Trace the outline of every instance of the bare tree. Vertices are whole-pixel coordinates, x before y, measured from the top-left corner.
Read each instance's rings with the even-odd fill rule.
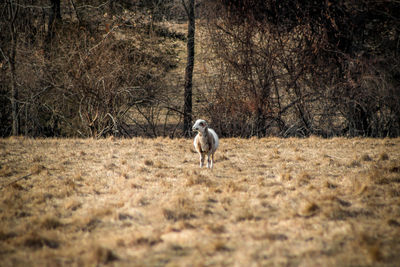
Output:
[[[186,137],[190,137],[190,131],[192,120],[192,81],[194,65],[194,60],[195,52],[194,48],[195,44],[195,25],[194,0],[189,0],[187,4],[182,0],[182,5],[184,6],[188,19],[188,24],[187,47],[187,63],[185,71],[184,99],[184,115],[183,132]]]
[[[335,4],[315,5],[311,2],[294,0],[286,1],[265,1],[243,0],[234,1],[218,0],[209,0],[205,4],[207,34],[209,38],[213,56],[212,63],[217,74],[210,78],[215,84],[209,102],[205,110],[223,135],[245,136],[278,134],[282,136],[307,136],[314,134],[325,136],[345,135],[354,136],[398,136],[400,127],[399,121],[399,67],[399,32],[400,18],[395,12],[399,7],[398,1],[377,2],[373,1],[345,1]]]
[[[16,52],[18,33],[16,25],[16,20],[18,15],[19,9],[19,5],[18,1],[8,0],[6,2],[6,18],[8,23],[10,36],[10,47],[7,54],[9,55],[4,55],[8,61],[9,66],[10,78],[10,92],[12,124],[12,135],[18,135],[19,133],[18,98],[18,89],[16,85],[16,70],[15,66]]]
[[[62,17],[61,18],[60,0],[50,0],[51,4],[51,7],[49,17],[48,25],[47,34],[45,42],[45,50],[47,54],[51,51],[50,50],[51,43],[55,33],[56,27],[57,22],[61,21]]]

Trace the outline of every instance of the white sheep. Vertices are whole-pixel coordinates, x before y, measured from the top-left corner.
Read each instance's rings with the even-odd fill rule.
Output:
[[[200,156],[200,168],[203,167],[205,157],[206,153],[208,157],[207,164],[207,168],[213,168],[214,154],[217,149],[219,145],[219,140],[218,136],[214,130],[208,127],[206,120],[198,119],[193,126],[192,130],[198,132],[194,140],[194,146],[196,150]]]

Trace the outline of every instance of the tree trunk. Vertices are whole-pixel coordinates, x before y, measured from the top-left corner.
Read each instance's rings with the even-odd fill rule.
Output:
[[[184,97],[184,119],[183,132],[185,137],[189,137],[191,135],[192,113],[192,82],[194,63],[194,56],[195,52],[194,48],[195,44],[195,23],[194,4],[194,0],[189,0],[188,5],[185,4],[184,0],[182,0],[182,3],[185,8],[188,18],[188,23],[187,46],[187,63],[185,71]]]
[[[18,136],[19,132],[18,99],[18,89],[16,85],[16,77],[15,62],[16,54],[17,38],[18,36],[15,24],[16,18],[18,14],[19,8],[18,3],[16,4],[12,1],[8,1],[8,11],[9,15],[8,17],[9,27],[11,38],[11,44],[8,59],[9,66],[10,72],[11,86],[10,90],[11,104],[12,128],[12,136]]]
[[[51,4],[51,8],[50,10],[48,26],[46,39],[45,42],[45,52],[48,54],[50,50],[51,41],[52,41],[55,32],[56,24],[57,21],[61,21],[60,0],[50,0]]]
[[[18,108],[19,110],[18,103],[18,89],[16,86],[15,77],[15,45],[12,45],[12,49],[14,50],[12,53],[13,54],[10,58],[10,66],[11,86],[11,99],[12,119],[12,135],[16,137],[19,133],[19,123]]]
[[[54,25],[54,22],[57,20],[61,20],[61,19],[60,0],[51,0],[51,8],[49,18],[49,27]]]

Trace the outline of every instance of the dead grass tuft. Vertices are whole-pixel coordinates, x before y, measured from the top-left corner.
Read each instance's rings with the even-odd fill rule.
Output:
[[[72,176],[72,180],[78,182],[84,181],[84,179],[82,171],[79,171],[75,172]]]
[[[174,200],[173,199],[172,203],[171,207],[163,209],[163,214],[166,219],[171,221],[188,220],[192,219],[197,218],[195,211],[196,210],[191,199],[183,196],[179,196]]]
[[[104,168],[107,170],[115,170],[117,167],[118,166],[114,163],[109,163],[105,165],[104,164]]]
[[[103,221],[96,217],[85,216],[87,217],[80,218],[74,223],[79,229],[85,232],[92,232],[92,231],[100,226],[102,222]]]
[[[370,181],[378,185],[390,184],[395,183],[400,183],[400,177],[396,174],[400,172],[400,166],[396,165],[390,165],[386,168],[376,168],[372,170],[368,173],[368,177]]]
[[[150,202],[149,198],[145,197],[140,197],[137,203],[137,205],[142,206],[146,206],[150,204]]]
[[[280,181],[285,182],[292,180],[292,177],[290,173],[288,172],[283,172],[285,173],[281,173],[279,176]]]
[[[355,159],[353,159],[347,166],[350,168],[354,168],[361,167],[361,162],[359,160]]]
[[[32,166],[30,170],[31,173],[34,174],[38,174],[47,169],[46,168],[44,165],[40,164],[36,164]]]
[[[20,184],[16,184],[17,187],[11,187],[11,189],[2,192],[0,196],[1,203],[4,205],[3,208],[6,211],[13,212],[15,208],[16,209],[22,208],[24,203],[24,200],[22,199],[22,195],[20,191],[24,188],[19,185]],[[20,187],[22,188],[20,190],[19,186]]]
[[[77,188],[77,184],[73,178],[71,177],[69,177],[65,179],[64,184],[68,189],[76,190],[75,189]]]
[[[140,166],[138,169],[139,172],[144,173],[148,173],[151,171],[149,169],[144,166]]]
[[[229,181],[226,186],[226,188],[228,191],[229,192],[245,192],[247,191],[246,186],[247,185],[243,185],[236,182],[230,181]]]
[[[134,238],[134,239],[130,244],[130,245],[137,246],[154,246],[162,242],[164,242],[163,241],[159,235],[155,234],[152,235],[146,236],[139,235],[141,236],[139,236]]]
[[[296,155],[295,160],[298,161],[306,161],[306,159],[301,155]]]
[[[361,234],[358,240],[358,244],[365,249],[369,257],[372,262],[379,262],[383,260],[383,255],[381,249],[381,244],[373,237],[369,235],[364,233],[365,234]]]
[[[48,247],[52,249],[57,249],[60,245],[59,241],[55,239],[52,239],[43,235],[41,235],[37,233],[30,233],[22,238],[22,245],[33,249],[37,249],[45,247]]]
[[[379,155],[378,159],[381,161],[384,161],[389,160],[389,157],[387,153],[385,152],[384,152],[380,154]]]
[[[239,211],[239,212],[236,216],[236,221],[240,222],[243,221],[260,220],[261,218],[261,217],[256,215],[254,211],[249,208],[244,208]]]
[[[13,189],[18,190],[24,190],[25,188],[18,183],[12,183],[11,186]]]
[[[368,154],[364,153],[361,157],[361,160],[364,161],[372,161],[372,159]]]
[[[44,160],[43,156],[39,155],[35,155],[32,159],[32,162],[42,162]]]
[[[388,168],[389,170],[389,172],[396,173],[400,173],[400,165],[394,164],[393,164]]]
[[[131,188],[134,189],[141,189],[144,187],[142,185],[132,182],[130,185]]]
[[[218,252],[228,252],[232,250],[229,248],[224,240],[218,240],[214,242],[212,246],[213,246],[212,250]]]
[[[156,160],[154,163],[154,167],[162,169],[160,168],[168,168],[168,166],[161,161],[160,160]]]
[[[9,239],[17,237],[17,234],[15,232],[11,232],[7,231],[8,232],[2,232],[4,231],[0,230],[0,241],[5,241]]]
[[[16,173],[15,170],[14,170],[8,165],[2,165],[0,169],[0,176],[3,177],[8,177],[14,175]]]
[[[41,227],[48,230],[53,229],[55,229],[62,226],[63,225],[59,219],[53,216],[48,216],[43,219],[41,223]]]
[[[196,216],[192,211],[184,210],[180,209],[180,210],[167,209],[163,209],[163,213],[164,217],[168,220],[174,221],[183,220],[188,220],[196,218]]]
[[[257,240],[261,240],[278,241],[284,241],[288,240],[288,239],[287,235],[279,233],[263,233],[265,234],[261,234],[253,235],[253,239]]]
[[[325,182],[325,186],[329,189],[335,189],[339,186],[338,185],[328,180],[328,181]]]
[[[191,229],[189,230],[196,229],[196,226],[195,226],[189,222],[191,221],[186,221],[180,220],[182,221],[177,221],[170,225],[170,227],[168,227],[166,231],[167,233],[172,232],[180,232],[186,229]]]
[[[155,163],[151,160],[147,159],[144,161],[144,165],[147,166],[153,166],[154,164]]]
[[[213,224],[209,224],[208,226],[207,224],[207,229],[211,232],[215,234],[222,234],[226,232],[226,227],[224,225],[216,224],[217,225]]]
[[[397,220],[393,219],[389,219],[387,222],[389,226],[400,227],[400,224]]]
[[[372,261],[375,262],[379,262],[383,260],[383,256],[379,245],[371,245],[373,246],[368,246],[368,248],[367,250]]]
[[[125,171],[121,173],[121,177],[123,177],[125,179],[130,179],[131,177],[128,172],[125,172]]]
[[[191,175],[187,177],[186,184],[186,186],[203,185],[204,185],[207,187],[211,187],[215,184],[214,183],[211,179],[206,176],[195,172]]]
[[[69,209],[73,211],[74,211],[81,207],[82,206],[81,202],[75,199],[70,199],[65,202],[64,207],[65,209]]]
[[[229,160],[229,156],[228,158],[224,153],[222,156],[218,157],[218,161],[220,162],[224,161],[228,161]]]
[[[105,207],[101,208],[97,208],[93,210],[91,214],[93,218],[98,217],[102,218],[103,217],[109,216],[113,214],[113,209],[108,207]]]
[[[354,191],[354,195],[361,195],[367,192],[370,188],[371,187],[364,183],[360,183],[362,184],[358,184],[358,186],[355,186]]]
[[[378,184],[382,184],[382,181],[385,179],[385,175],[383,170],[381,169],[375,168],[371,170],[370,170],[368,174],[367,175],[368,181],[372,183]]]
[[[91,262],[95,262],[98,264],[107,264],[115,261],[119,259],[117,255],[110,249],[102,247],[103,246],[99,246],[95,248],[94,248]]]
[[[306,185],[309,184],[309,183],[311,179],[311,175],[309,173],[305,172],[301,172],[298,176],[296,180],[297,180],[297,185],[300,186]]]
[[[317,213],[320,209],[320,208],[316,203],[312,202],[306,202],[302,204],[299,210],[299,215],[303,217],[311,217],[317,214]]]
[[[288,240],[288,238],[285,234],[277,233],[270,233],[266,235],[267,239],[271,240],[272,241],[283,241]]]

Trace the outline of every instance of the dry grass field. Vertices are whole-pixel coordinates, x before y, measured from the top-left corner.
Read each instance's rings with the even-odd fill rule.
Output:
[[[192,149],[192,140],[159,138],[155,139],[34,139],[16,138],[0,139],[0,266],[90,266],[97,265],[132,266],[400,266],[400,139],[349,139],[343,138],[323,139],[311,137],[306,139],[222,139],[213,171],[198,168],[198,157]]]

